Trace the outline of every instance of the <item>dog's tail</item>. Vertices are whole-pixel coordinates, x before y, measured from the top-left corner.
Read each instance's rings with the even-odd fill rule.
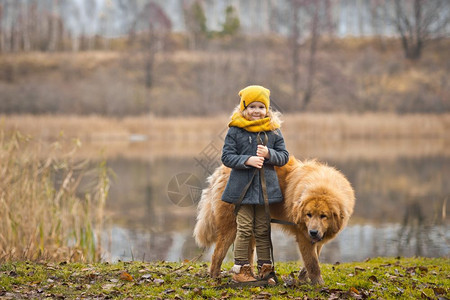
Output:
[[[197,218],[197,222],[195,226],[193,235],[198,245],[202,247],[208,247],[216,242],[216,228],[214,220],[214,210],[213,206],[215,201],[220,201],[221,195],[227,182],[227,174],[224,166],[222,166],[217,168],[213,174],[207,178],[208,188],[203,189],[200,201],[198,205]]]

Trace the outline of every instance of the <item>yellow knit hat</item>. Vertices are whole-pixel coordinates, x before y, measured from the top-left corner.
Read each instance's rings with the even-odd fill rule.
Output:
[[[258,85],[252,85],[242,89],[239,93],[240,98],[241,96],[240,106],[240,110],[242,111],[248,107],[246,106],[250,105],[250,103],[258,101],[259,102],[263,103],[265,105],[266,109],[269,109],[270,103],[270,90]]]

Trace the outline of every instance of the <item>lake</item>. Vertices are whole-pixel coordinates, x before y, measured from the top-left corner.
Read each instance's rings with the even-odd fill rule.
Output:
[[[304,141],[296,140],[295,136],[285,137],[288,151],[299,159],[316,158],[342,171],[354,187],[356,196],[355,210],[347,228],[323,248],[320,260],[327,263],[357,261],[378,256],[415,256],[436,257],[449,255],[450,227],[447,216],[449,212],[448,203],[450,196],[450,146],[448,141],[440,139],[400,140],[372,140]],[[170,141],[153,143],[140,136],[132,138],[130,142],[123,144],[95,144],[93,148],[106,148],[108,165],[115,174],[106,206],[107,218],[102,240],[105,261],[152,260],[181,261],[196,257],[202,251],[195,244],[192,233],[196,220],[196,204],[207,177],[219,163],[221,147],[221,133],[209,140],[204,139],[181,143]],[[299,256],[295,240],[275,227],[272,232],[275,261],[298,261]],[[213,248],[204,254],[202,260],[209,261]],[[187,180],[191,183],[191,187],[178,184]],[[232,254],[230,250],[226,260],[232,260]]]

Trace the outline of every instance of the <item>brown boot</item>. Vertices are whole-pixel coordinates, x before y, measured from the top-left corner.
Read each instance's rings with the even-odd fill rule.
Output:
[[[275,276],[274,266],[271,264],[263,264],[258,266],[258,279],[263,280],[268,280],[269,285],[275,285],[277,282],[278,281],[276,275]]]
[[[247,282],[256,281],[256,277],[253,277],[251,267],[248,263],[244,265],[234,265],[231,271],[232,271],[233,274],[232,279],[234,282]]]

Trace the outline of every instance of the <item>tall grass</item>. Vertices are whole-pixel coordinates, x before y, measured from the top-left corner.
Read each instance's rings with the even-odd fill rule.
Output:
[[[42,259],[60,261],[98,261],[101,255],[100,232],[103,221],[103,211],[109,188],[109,180],[106,166],[102,163],[94,169],[87,161],[77,161],[74,157],[79,143],[75,143],[70,151],[61,154],[61,142],[55,142],[45,155],[39,152],[44,150],[39,148],[29,147],[32,139],[17,132],[7,135],[0,130],[0,261],[17,260],[38,260]]]
[[[163,118],[150,115],[125,117],[121,119],[98,116],[30,115],[0,115],[0,125],[7,131],[21,131],[44,140],[52,140],[58,137],[62,131],[66,137],[78,137],[88,142],[115,141],[128,141],[130,134],[143,134],[153,141],[194,141],[214,138],[225,133],[230,116],[224,114],[211,117],[175,117]],[[292,139],[324,140],[361,139],[427,139],[431,138],[450,139],[450,113],[436,114],[411,114],[401,115],[390,113],[373,113],[359,114],[337,113],[298,113],[294,114],[284,113],[283,118],[284,122],[282,126],[283,135]]]

